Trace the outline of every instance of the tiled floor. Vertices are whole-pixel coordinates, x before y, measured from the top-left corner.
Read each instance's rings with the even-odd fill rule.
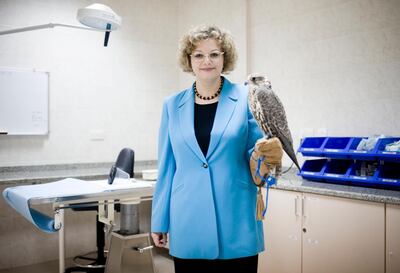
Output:
[[[57,273],[59,269],[58,268],[58,260],[53,261],[32,265],[15,268],[3,270],[0,270],[0,273]],[[154,254],[154,262],[156,270],[156,273],[174,273],[174,269],[173,262],[166,250],[158,250],[153,252]],[[72,261],[67,259],[66,264],[67,267],[72,265]]]

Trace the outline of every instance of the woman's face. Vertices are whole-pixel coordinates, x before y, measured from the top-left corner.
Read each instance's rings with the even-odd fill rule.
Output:
[[[199,42],[196,46],[191,55],[191,65],[194,73],[197,79],[206,81],[219,79],[222,72],[223,66],[224,57],[223,53],[217,43],[215,39],[207,39]]]

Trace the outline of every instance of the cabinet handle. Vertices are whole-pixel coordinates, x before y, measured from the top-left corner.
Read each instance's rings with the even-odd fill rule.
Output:
[[[295,201],[295,216],[300,216],[300,213],[298,211],[298,206],[299,196],[296,196]]]
[[[302,205],[302,213],[304,218],[308,217],[306,214],[306,198],[307,197],[303,196]]]

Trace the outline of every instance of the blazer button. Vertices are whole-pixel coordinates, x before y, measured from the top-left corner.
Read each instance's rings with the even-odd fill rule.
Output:
[[[203,163],[203,168],[208,168],[208,165],[205,163]]]

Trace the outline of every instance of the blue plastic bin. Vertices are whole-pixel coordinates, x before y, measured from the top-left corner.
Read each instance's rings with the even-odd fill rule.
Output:
[[[323,175],[324,179],[330,182],[345,184],[349,184],[348,175],[350,172],[352,164],[352,160],[350,160],[331,159],[333,160],[328,161],[324,170]]]
[[[321,181],[324,179],[323,178],[322,174],[325,168],[327,161],[327,159],[317,159],[315,160],[306,160],[300,170],[299,175],[306,179],[314,181]]]
[[[398,161],[400,161],[400,152],[396,152],[386,151],[385,150],[386,145],[400,140],[400,138],[398,137],[396,138],[385,138],[379,139],[376,145],[376,153],[377,157],[381,160]]]
[[[371,187],[375,186],[375,183],[377,179],[378,170],[379,166],[379,162],[377,161],[357,161],[352,164],[347,180],[350,181],[352,185],[363,186]],[[368,166],[368,165],[372,165],[376,166],[375,168],[371,168],[371,174],[367,171],[364,173],[362,169]]]
[[[381,188],[396,190],[400,190],[400,152],[385,151],[386,145],[400,140],[400,137],[381,138],[377,142],[374,148],[369,151],[358,151],[356,149],[362,139],[368,139],[365,137],[307,137],[303,139],[298,151],[305,156],[324,157],[326,159],[308,160],[305,161],[299,173],[303,178],[314,181],[320,181],[368,187]],[[370,174],[366,175],[360,173],[361,167],[370,164],[375,164]]]
[[[376,183],[382,187],[390,189],[400,190],[400,163],[398,162],[384,162],[384,164],[380,166],[380,168],[377,177],[377,181]]]
[[[322,148],[328,138],[326,137],[307,137],[302,140],[302,141],[300,146],[298,150],[302,155],[307,156],[323,156],[322,152]]]
[[[324,155],[324,156],[332,158],[348,158],[347,152],[349,147],[351,143],[352,138],[350,137],[329,137],[324,146],[322,151]]]
[[[357,146],[358,146],[362,139],[367,139],[367,137],[354,137],[352,139],[347,153],[349,158],[355,159],[370,160],[376,160],[377,158],[376,153],[375,155],[376,145],[371,151],[357,150]]]

